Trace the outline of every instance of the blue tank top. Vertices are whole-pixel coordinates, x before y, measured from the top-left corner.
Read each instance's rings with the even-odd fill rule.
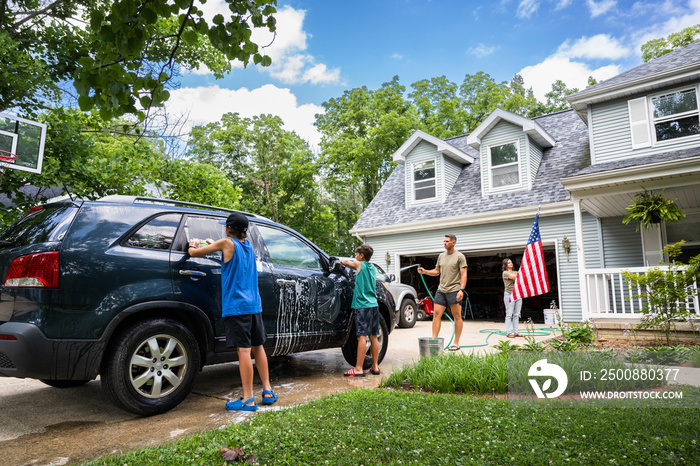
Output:
[[[353,309],[357,309],[377,307],[378,303],[376,297],[376,270],[372,264],[362,260],[360,270],[357,274],[355,280],[355,285],[351,307]]]
[[[252,244],[246,240],[242,242],[236,239],[230,238],[233,242],[235,251],[232,260],[222,264],[221,274],[222,290],[222,316],[254,314],[262,313],[261,301],[258,288],[258,279],[255,253]]]

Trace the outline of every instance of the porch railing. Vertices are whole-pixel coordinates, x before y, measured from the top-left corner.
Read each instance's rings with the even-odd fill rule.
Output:
[[[622,276],[622,271],[627,271],[641,275],[646,273],[652,267],[633,267],[624,268],[587,269],[585,275],[590,313],[590,317],[631,318],[638,318],[644,315],[640,312],[646,304],[644,299],[638,297],[643,291],[637,286],[633,286]],[[688,310],[700,316],[700,305],[697,294],[693,292],[693,297],[686,300],[683,304]],[[697,291],[698,284],[696,282],[691,285]]]

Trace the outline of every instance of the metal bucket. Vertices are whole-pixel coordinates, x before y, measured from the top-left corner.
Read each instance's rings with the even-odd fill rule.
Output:
[[[420,358],[424,358],[433,357],[439,355],[443,351],[444,345],[444,338],[436,337],[418,337],[419,346],[419,350]]]

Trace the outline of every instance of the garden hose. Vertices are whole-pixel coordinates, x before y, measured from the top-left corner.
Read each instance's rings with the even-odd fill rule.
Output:
[[[504,331],[499,329],[483,329],[478,333],[488,333],[484,344],[472,345],[460,345],[459,348],[471,348],[488,346],[488,339],[494,334],[505,336],[508,334]],[[550,335],[557,330],[561,331],[561,329],[550,326],[549,329],[539,329],[536,331],[527,331],[528,336],[545,336]],[[455,328],[455,323],[451,315],[446,313],[447,317],[452,323],[453,327],[453,331],[449,341],[444,349],[448,349],[454,339],[456,327]],[[423,274],[419,274],[424,285],[431,299],[434,303],[434,298],[427,285],[424,279]]]

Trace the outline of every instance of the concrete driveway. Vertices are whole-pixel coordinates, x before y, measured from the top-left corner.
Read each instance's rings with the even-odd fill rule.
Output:
[[[196,381],[192,394],[178,407],[165,414],[141,419],[113,406],[104,394],[99,379],[81,387],[68,389],[56,389],[34,380],[0,378],[0,456],[3,464],[23,465],[66,464],[163,442],[175,437],[242,421],[254,415],[224,411],[225,400],[241,396],[240,381],[236,364],[222,364],[205,368]],[[378,386],[381,376],[368,375],[363,378],[348,378],[341,375],[349,367],[338,348],[270,359],[270,369],[273,387],[281,400],[272,408],[259,409],[277,409],[356,388],[369,388]],[[419,322],[411,329],[396,329],[390,336],[389,350],[381,367],[383,375],[420,357],[418,337],[431,336],[431,321]],[[483,345],[488,335],[479,331],[486,329],[503,329],[503,323],[467,321],[461,345]],[[452,332],[452,324],[443,320],[440,336],[449,342]],[[488,339],[489,347],[507,338],[494,334]],[[460,351],[493,351],[487,347],[465,348]],[[523,343],[524,339],[517,338],[515,343]],[[255,388],[259,397],[260,388],[258,384]],[[540,341],[551,337],[536,337]]]

